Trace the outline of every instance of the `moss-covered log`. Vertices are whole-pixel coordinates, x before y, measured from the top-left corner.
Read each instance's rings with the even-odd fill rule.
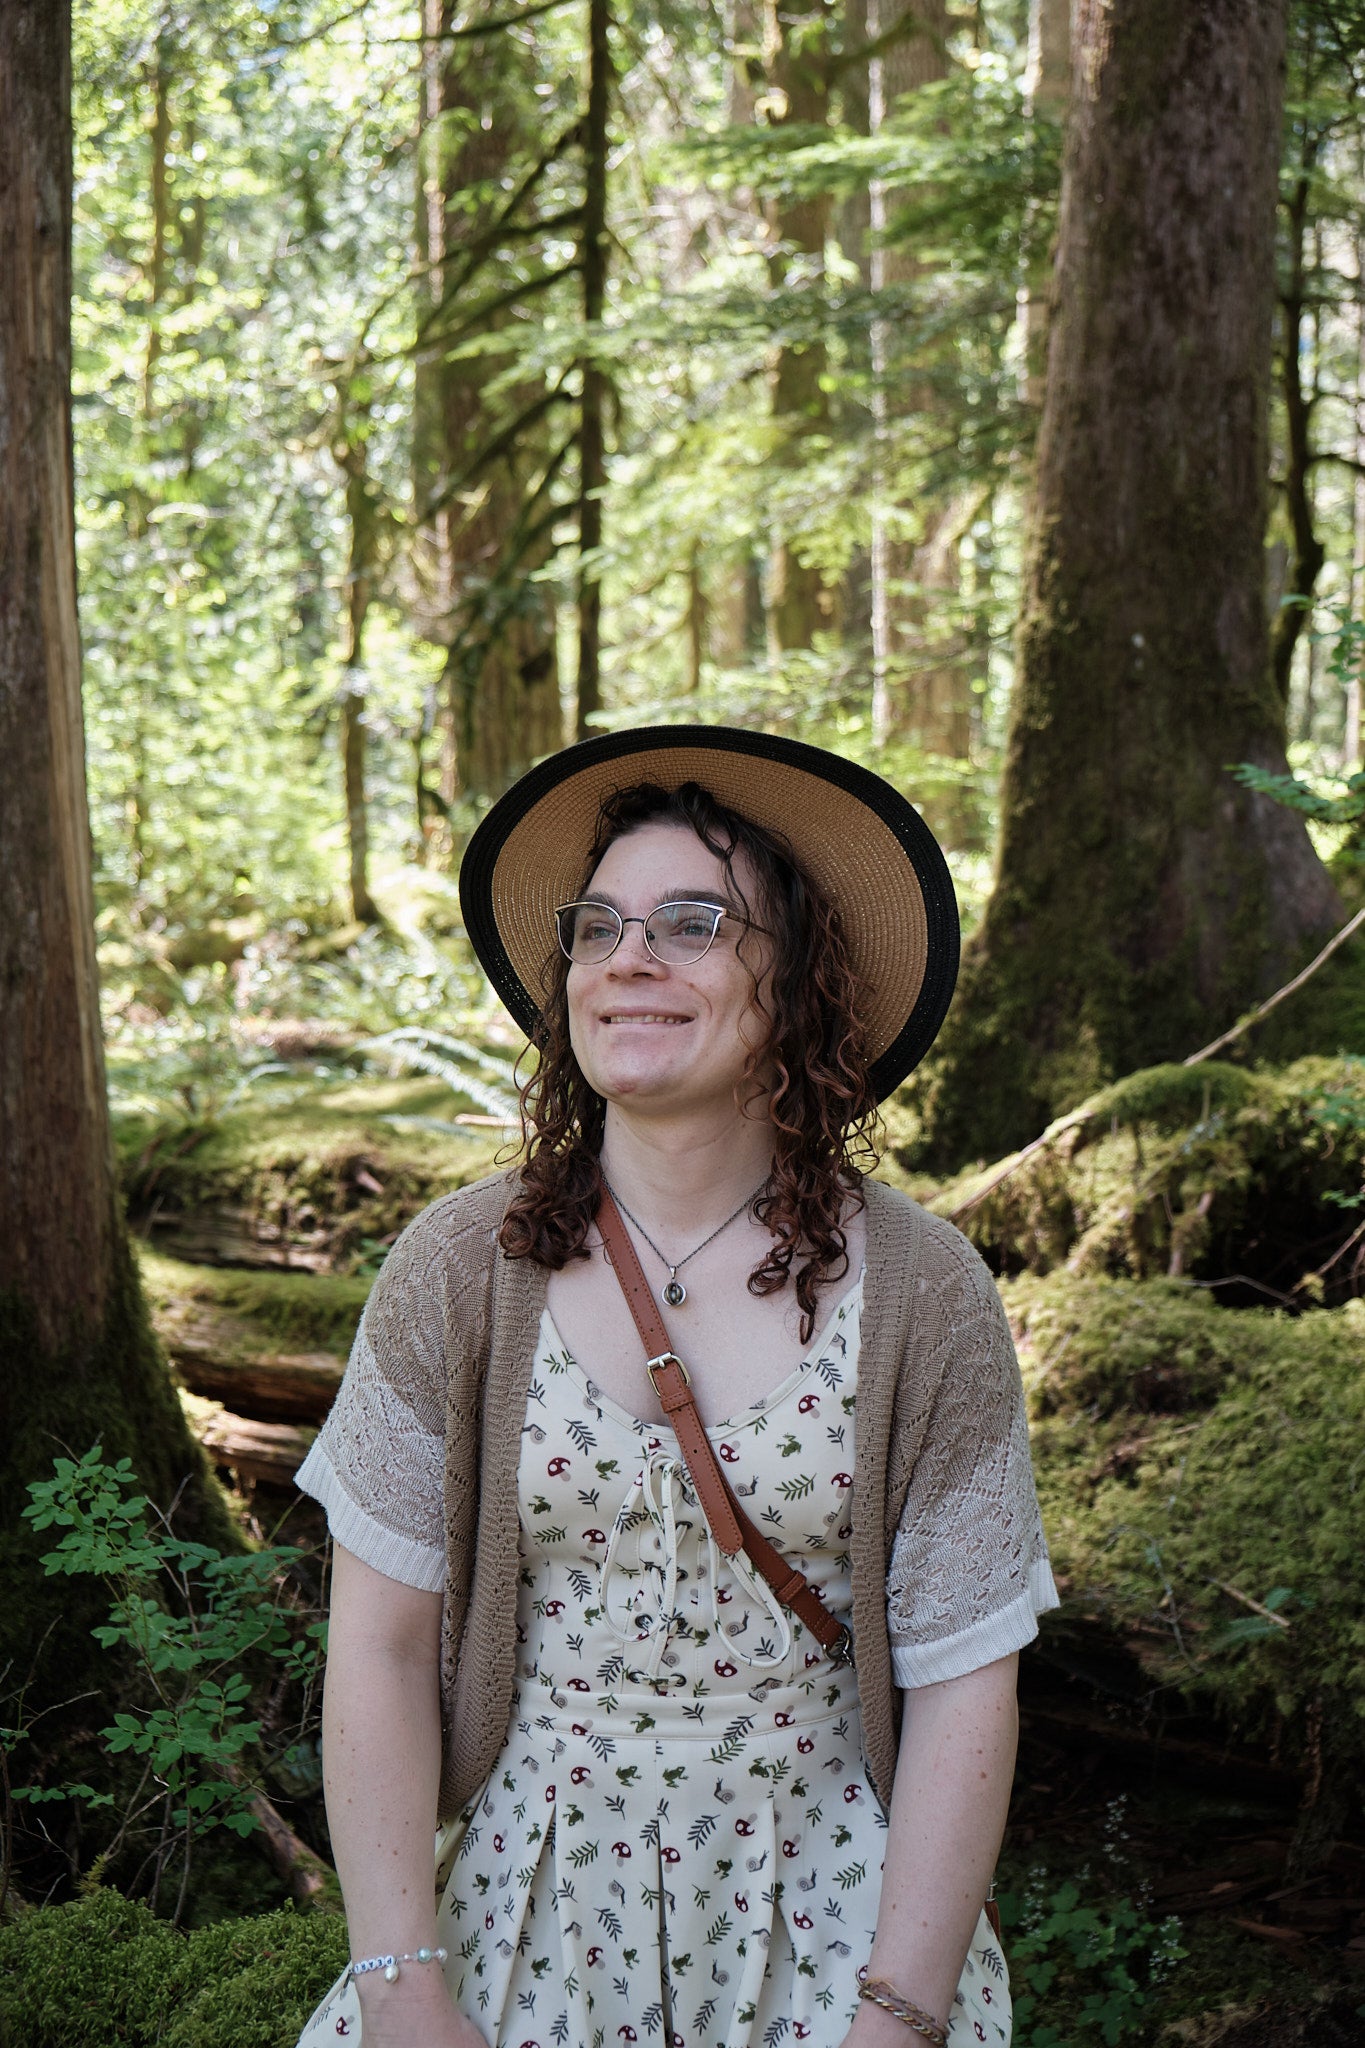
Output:
[[[1309,940],[1338,920],[1338,900],[1298,818],[1240,787],[1226,771],[1239,760],[1282,768],[1284,718],[1268,660],[1262,565],[1273,295],[1273,246],[1284,40],[1284,0],[1082,0],[1076,19],[1076,81],[1062,199],[1053,318],[994,893],[972,946],[941,1057],[922,1084],[926,1161],[940,1166],[1008,1150],[1109,1079],[1192,1050],[1300,966]]]

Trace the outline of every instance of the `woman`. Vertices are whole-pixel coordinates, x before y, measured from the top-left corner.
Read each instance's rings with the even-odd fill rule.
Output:
[[[539,1047],[523,1166],[435,1203],[398,1240],[370,1299],[342,1393],[299,1480],[326,1505],[337,1546],[323,1736],[329,1823],[349,1916],[352,1964],[304,2032],[307,2045],[363,2037],[367,2048],[597,2048],[655,2040],[685,2048],[808,2040],[818,2048],[1009,2041],[1006,1970],[983,1908],[1003,1826],[1014,1757],[1016,1656],[1055,1599],[1029,1469],[1017,1367],[994,1285],[961,1235],[862,1173],[876,1103],[918,1060],[942,1021],[957,966],[957,921],[943,859],[916,813],[887,784],[823,751],[742,731],[671,728],[618,734],[567,750],[522,779],[475,833],[461,873],[466,928],[495,986]],[[727,1521],[735,1500],[778,1552],[770,1583]],[[665,1354],[682,1357],[706,1432],[689,1437],[685,1393]],[[442,1826],[433,1898],[430,1830]]]

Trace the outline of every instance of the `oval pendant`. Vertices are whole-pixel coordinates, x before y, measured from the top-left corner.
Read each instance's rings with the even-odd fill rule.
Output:
[[[666,1305],[675,1308],[683,1303],[686,1298],[686,1291],[684,1285],[674,1277],[662,1288],[662,1298]]]

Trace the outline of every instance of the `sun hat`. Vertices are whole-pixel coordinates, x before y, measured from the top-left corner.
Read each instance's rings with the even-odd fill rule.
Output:
[[[722,804],[785,838],[798,860],[839,911],[856,967],[873,995],[867,1026],[871,1078],[878,1100],[891,1092],[922,1058],[943,1023],[955,984],[959,955],[959,921],[951,879],[939,845],[911,803],[886,780],[830,751],[791,739],[721,726],[678,725],[621,730],[584,740],[549,757],[524,775],[493,805],[470,839],[460,870],[460,899],[467,935],[494,989],[527,1036],[533,1034],[546,993],[543,977],[554,948],[553,911],[576,894],[603,800],[616,790],[648,781],[671,791],[688,781],[698,782]]]

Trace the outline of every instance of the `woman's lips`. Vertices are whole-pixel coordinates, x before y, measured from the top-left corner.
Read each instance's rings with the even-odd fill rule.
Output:
[[[615,1011],[601,1014],[601,1021],[607,1026],[632,1025],[656,1025],[675,1026],[692,1021],[689,1017],[677,1013]]]

